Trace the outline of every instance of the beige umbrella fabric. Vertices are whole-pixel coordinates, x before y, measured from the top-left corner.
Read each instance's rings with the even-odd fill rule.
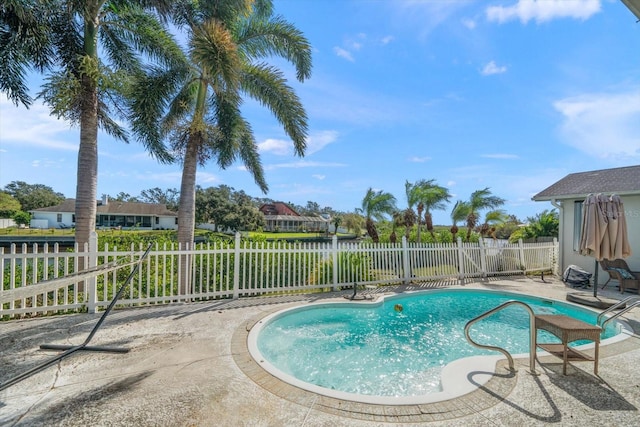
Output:
[[[590,194],[583,203],[583,218],[580,245],[580,254],[590,256],[596,259],[594,282],[594,297],[597,296],[598,262],[604,259],[614,260],[620,258],[625,258],[631,256],[631,250],[627,234],[627,228],[623,202],[618,195],[604,196],[600,194],[595,195]]]
[[[612,260],[629,257],[632,253],[628,238],[626,221],[624,209],[624,205],[621,199],[618,195],[612,195],[608,200],[606,206],[606,215],[608,220],[607,235],[603,241],[603,245],[609,244],[605,249],[607,253],[603,253],[603,258]]]
[[[582,225],[580,246],[579,250],[580,254],[594,257],[598,261],[603,259],[602,254],[602,242],[604,237],[607,232],[608,221],[604,209],[603,196],[599,195],[589,194],[583,203],[583,210]]]

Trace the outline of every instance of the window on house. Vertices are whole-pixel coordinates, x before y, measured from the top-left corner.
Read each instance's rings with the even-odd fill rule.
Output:
[[[178,219],[176,216],[175,221],[176,226],[178,223]]]
[[[158,225],[159,223],[159,217],[155,217],[155,224]]]
[[[62,215],[63,214],[59,213],[57,215],[57,222],[60,223],[62,222]]]
[[[574,223],[573,238],[573,250],[578,253],[580,249],[580,244],[582,228],[582,218],[583,212],[582,214],[583,202],[581,201],[574,201],[574,218],[573,225]]]

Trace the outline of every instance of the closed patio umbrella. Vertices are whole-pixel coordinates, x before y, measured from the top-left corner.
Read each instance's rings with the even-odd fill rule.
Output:
[[[605,204],[603,196],[598,194],[589,194],[583,203],[582,212],[582,224],[580,244],[580,254],[594,257],[598,261],[602,259],[602,242],[604,237],[607,232],[607,228],[608,222],[603,208]]]
[[[614,260],[615,259],[623,259],[628,257],[632,254],[627,232],[628,233],[624,209],[624,205],[621,199],[618,195],[612,195],[607,202],[607,207],[606,212],[608,220],[607,234],[608,238],[608,242],[602,242],[609,244],[609,255],[606,259]]]
[[[594,289],[594,297],[597,297],[598,265],[598,261],[605,259],[611,260],[621,258],[625,258],[631,255],[631,250],[627,235],[627,228],[623,202],[618,195],[605,196],[600,194],[594,195],[588,195],[583,204],[583,212],[580,245],[580,251],[582,255],[592,256],[595,260]]]

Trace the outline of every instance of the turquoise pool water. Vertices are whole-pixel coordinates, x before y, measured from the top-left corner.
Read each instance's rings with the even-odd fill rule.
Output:
[[[270,318],[261,328],[256,343],[262,358],[284,373],[304,382],[331,390],[373,396],[417,396],[441,391],[440,374],[445,365],[455,360],[471,356],[498,353],[475,348],[464,337],[464,325],[471,319],[509,300],[518,300],[529,304],[536,314],[565,314],[592,324],[596,323],[597,313],[574,305],[517,294],[476,290],[445,290],[419,293],[389,298],[378,304],[337,303],[309,306],[286,311]],[[471,329],[471,335],[477,342],[506,348],[511,354],[529,353],[529,316],[524,308],[513,305],[475,324]],[[556,338],[541,330],[538,334],[538,342],[559,342]],[[620,332],[618,327],[612,323],[605,332],[603,340]],[[401,312],[395,308],[398,304],[402,306]],[[586,342],[576,342],[572,345],[580,345]]]

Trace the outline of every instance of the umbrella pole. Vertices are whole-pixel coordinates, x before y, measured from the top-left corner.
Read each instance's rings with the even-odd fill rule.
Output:
[[[595,264],[594,281],[594,290],[593,295],[596,299],[597,298],[598,280],[598,262],[599,261],[595,260]]]

